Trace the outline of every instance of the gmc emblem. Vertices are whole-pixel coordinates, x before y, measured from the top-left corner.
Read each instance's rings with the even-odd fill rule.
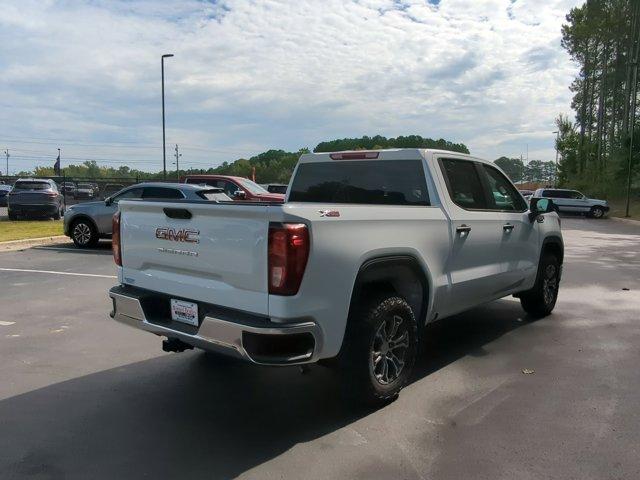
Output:
[[[155,234],[156,238],[163,240],[191,243],[199,243],[199,231],[185,229],[175,230],[171,228],[164,227],[160,227],[156,229]]]

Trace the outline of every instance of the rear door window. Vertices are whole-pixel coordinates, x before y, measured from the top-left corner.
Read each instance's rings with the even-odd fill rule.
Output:
[[[331,162],[303,163],[299,165],[291,187],[289,201],[296,202],[398,205],[428,206],[430,203],[423,166],[421,160],[380,160],[368,161],[364,160],[348,161],[329,161]]]
[[[145,199],[183,199],[184,197],[181,191],[173,188],[157,187],[145,187],[143,191],[142,198]]]
[[[543,197],[548,198],[559,198],[561,199],[566,198],[570,198],[570,192],[566,191],[558,190],[545,190],[542,195]]]
[[[474,162],[473,161],[458,159],[441,159],[441,165],[445,178],[449,194],[454,203],[459,206],[466,209],[487,209],[487,203],[484,190]]]

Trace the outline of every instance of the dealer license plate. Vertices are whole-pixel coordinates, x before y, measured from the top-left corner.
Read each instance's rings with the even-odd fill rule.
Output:
[[[175,299],[171,299],[171,314],[172,320],[195,326],[198,326],[198,305],[195,303]]]

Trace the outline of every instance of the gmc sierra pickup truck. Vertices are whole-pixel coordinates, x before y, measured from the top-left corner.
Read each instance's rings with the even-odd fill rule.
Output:
[[[113,249],[120,284],[111,289],[113,319],[163,337],[164,351],[179,351],[194,347],[234,355],[258,364],[275,365],[303,364],[327,360],[348,375],[350,388],[371,401],[385,401],[395,397],[410,377],[419,342],[428,323],[508,295],[515,295],[532,318],[550,314],[556,303],[563,260],[563,244],[559,219],[548,198],[533,199],[529,206],[502,171],[490,162],[455,152],[415,149],[302,154],[293,175],[285,203],[214,203],[203,200],[123,200],[114,218]]]

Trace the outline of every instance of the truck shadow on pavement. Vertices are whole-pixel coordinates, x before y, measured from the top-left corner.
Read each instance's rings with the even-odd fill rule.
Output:
[[[318,365],[302,376],[296,368],[274,368],[258,367],[194,351],[182,354],[169,354],[66,381],[0,401],[0,478],[178,478],[232,478],[280,455],[299,443],[315,439],[341,428],[373,412],[345,401],[334,373]],[[417,364],[413,382],[421,381],[431,373],[467,355],[484,355],[484,345],[527,323],[518,302],[501,300],[428,327],[428,340]]]
[[[84,249],[76,247],[70,240],[69,243],[54,244],[32,247],[32,249],[49,251],[52,253],[65,253],[89,255],[103,255],[108,256],[112,255],[111,242],[109,241],[100,241],[95,247]]]

